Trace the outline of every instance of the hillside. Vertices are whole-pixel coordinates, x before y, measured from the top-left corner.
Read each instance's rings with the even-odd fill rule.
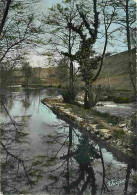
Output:
[[[108,86],[111,88],[121,89],[125,89],[132,90],[132,86],[129,73],[128,60],[128,55],[127,51],[105,58],[104,64],[101,72],[100,75],[95,84],[99,84],[103,85]],[[135,67],[136,65],[136,55],[135,50],[136,49],[132,50],[132,62]]]
[[[108,57],[105,58],[103,67],[101,72],[100,75],[97,80],[94,84],[97,85],[101,84],[103,86],[102,87],[119,90],[132,90],[132,86],[129,73],[128,60],[128,55],[127,51]],[[57,76],[56,70],[56,67],[51,67],[43,68],[35,67],[37,68],[32,68],[33,75],[29,82],[32,84],[36,84],[46,86],[58,86],[62,84]],[[8,79],[8,83],[17,84],[22,84],[24,81],[24,77],[20,70],[15,70],[10,76]],[[136,63],[135,58],[136,60],[135,48],[132,52],[132,60],[135,67]],[[5,74],[0,74],[3,75]]]

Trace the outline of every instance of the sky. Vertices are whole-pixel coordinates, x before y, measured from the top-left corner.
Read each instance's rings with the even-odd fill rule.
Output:
[[[49,8],[54,4],[63,2],[61,1],[63,0],[61,0],[41,0],[39,4],[40,4],[41,9],[45,12],[47,10],[43,10]]]
[[[31,66],[36,67],[36,66],[40,67],[44,67],[49,65],[48,60],[46,59],[47,58],[41,55],[38,55],[37,52],[33,51],[32,51],[30,56],[29,57],[29,61]],[[44,13],[43,14],[47,13],[48,9],[49,8],[53,6],[53,5],[57,3],[61,3],[63,1],[61,0],[40,0],[38,7],[39,6],[40,13]]]
[[[38,53],[34,51],[31,51],[31,55],[29,57],[29,61],[31,65],[31,66],[36,67],[36,66],[45,67],[49,65],[48,60],[47,61],[46,57],[36,54]],[[52,7],[55,4],[60,3],[63,1],[61,0],[40,0],[39,5],[39,9],[41,14],[42,13],[44,14],[48,12],[48,8]],[[120,41],[123,41],[119,39],[119,42],[116,43],[118,44],[114,47],[108,48],[107,52],[109,52],[111,49],[117,52],[118,49],[118,52],[121,52],[127,49],[128,48],[123,47],[122,43]],[[97,44],[97,50],[100,51],[98,50],[102,51],[103,49],[104,44],[99,44],[101,43]],[[137,2],[137,0],[131,0],[136,2]]]

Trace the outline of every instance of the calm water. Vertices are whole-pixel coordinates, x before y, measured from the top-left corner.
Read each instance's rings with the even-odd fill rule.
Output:
[[[67,194],[74,195],[109,195],[107,194],[118,195],[135,194],[136,190],[136,186],[135,182],[137,175],[131,165],[124,162],[124,159],[120,162],[108,149],[103,147],[88,135],[75,128],[58,118],[51,110],[41,103],[41,99],[48,96],[56,96],[60,94],[57,89],[45,89],[41,90],[31,89],[26,90],[22,88],[10,88],[12,89],[2,90],[1,93],[2,106],[1,113],[2,118],[1,122],[2,152],[2,190],[4,194],[40,194],[63,195]]]

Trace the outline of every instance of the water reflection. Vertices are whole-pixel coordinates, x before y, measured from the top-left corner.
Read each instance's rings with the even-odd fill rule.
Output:
[[[108,151],[83,132],[81,132],[70,125],[60,120],[45,106],[40,103],[40,100],[47,95],[47,96],[52,94],[45,91],[37,90],[31,90],[27,91],[23,90],[16,92],[18,91],[11,92],[13,103],[12,108],[8,109],[7,103],[4,104],[8,111],[11,118],[6,115],[2,115],[5,119],[2,124],[1,128],[2,142],[1,140],[2,150],[2,190],[4,194],[37,194],[47,193],[55,195],[59,194],[88,195],[110,194],[115,195],[122,194],[127,195],[134,194],[137,190],[137,175],[131,164],[122,163],[117,161]],[[27,106],[23,104],[23,100],[27,102]],[[53,90],[53,95],[58,94]],[[9,91],[7,94],[7,100],[8,98]],[[119,181],[125,181],[122,183]]]
[[[122,164],[117,167],[113,158],[109,162],[105,159],[104,150],[98,146],[89,138],[85,135],[81,134],[75,129],[69,126],[67,131],[61,133],[57,133],[57,135],[47,135],[42,138],[44,144],[48,144],[49,146],[47,155],[48,157],[48,161],[47,165],[49,171],[45,172],[46,176],[46,184],[43,189],[52,194],[65,194],[80,194],[84,195],[109,194],[131,194],[136,192],[136,189],[133,189],[132,182],[130,176],[134,173],[130,165]],[[109,186],[110,181],[114,181],[110,183],[114,184]],[[63,138],[62,143],[60,138]],[[57,147],[59,143],[60,147]]]
[[[31,105],[31,101],[30,97],[31,91],[26,89],[24,90],[25,94],[24,92],[24,98],[22,100],[22,104],[24,105],[22,105],[25,109],[26,112],[27,110],[30,106]]]
[[[23,131],[24,127],[24,124],[20,123],[14,123],[12,121],[7,123],[2,123],[1,128],[1,136],[2,156],[1,165],[2,171],[2,175],[1,179],[2,179],[1,185],[2,191],[5,194],[14,194],[14,193],[18,194],[23,191],[24,187],[24,184],[30,183],[30,179],[28,173],[25,162],[27,160],[23,158],[23,153],[25,150],[25,148],[19,146],[23,145],[23,143],[27,143],[27,135],[28,134]]]

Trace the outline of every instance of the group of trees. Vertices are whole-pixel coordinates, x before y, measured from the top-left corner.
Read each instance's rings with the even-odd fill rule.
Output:
[[[0,68],[3,73],[4,70],[5,74],[5,81],[1,80],[1,82],[5,82],[6,78],[8,78],[10,72],[12,72],[15,68],[21,64],[20,62],[21,62],[31,47],[35,45],[39,44],[39,35],[41,31],[40,25],[38,25],[37,18],[38,17],[35,13],[36,9],[34,11],[34,7],[37,7],[37,0],[26,1],[6,0],[1,0],[0,3],[0,35]],[[3,85],[3,83],[0,84]]]
[[[68,87],[70,96],[69,101],[73,102],[75,99],[75,79],[74,62],[77,62],[79,66],[79,72],[81,76],[82,80],[85,84],[85,91],[84,104],[85,108],[89,108],[95,105],[94,98],[92,92],[92,87],[93,83],[98,77],[101,71],[103,65],[103,61],[106,54],[106,50],[112,39],[114,45],[118,41],[124,41],[125,35],[127,39],[126,42],[128,47],[129,55],[129,70],[132,83],[135,91],[134,67],[132,66],[131,57],[131,51],[132,45],[131,36],[133,37],[135,18],[135,3],[128,0],[124,2],[120,0],[116,1],[116,0],[111,1],[107,0],[103,1],[91,0],[84,2],[80,0],[75,1],[73,0],[65,0],[62,4],[58,4],[53,6],[50,10],[49,16],[44,19],[47,29],[46,33],[50,33],[50,37],[49,42],[53,46],[53,50],[57,52],[65,59],[67,58],[69,62],[69,82]],[[119,32],[123,40],[117,40]],[[98,53],[97,44],[103,50]],[[98,43],[101,36],[102,36],[103,43]],[[94,71],[95,68],[98,71]]]
[[[46,25],[47,33],[52,35],[49,42],[53,47],[55,52],[59,52],[65,62],[61,61],[60,68],[64,67],[64,72],[69,73],[67,78],[60,72],[61,79],[68,80],[69,100],[72,103],[75,99],[75,92],[77,88],[76,82],[77,72],[74,67],[74,63],[78,63],[78,70],[85,86],[84,87],[85,94],[84,103],[85,108],[89,108],[94,105],[94,98],[92,92],[92,87],[93,83],[98,77],[103,66],[103,60],[106,54],[106,48],[112,37],[115,33],[120,32],[125,33],[126,41],[129,53],[129,70],[133,86],[135,92],[135,82],[134,84],[135,70],[133,66],[132,67],[131,55],[132,44],[134,43],[134,30],[135,16],[134,14],[135,4],[129,0],[124,1],[122,0],[104,0],[100,1],[94,0],[88,0],[84,2],[81,0],[64,0],[63,4],[58,4],[52,7],[48,17],[44,18]],[[30,9],[38,2],[35,0],[18,0],[0,0],[0,70],[6,70],[7,73],[4,78],[3,83],[12,71],[23,59],[26,52],[26,48],[42,43],[38,38],[42,31],[36,20],[35,15]],[[9,117],[11,122],[7,125],[1,126],[2,138],[0,143],[2,147],[2,189],[4,193],[22,193],[22,184],[23,185],[29,184],[31,188],[35,181],[32,180],[34,175],[37,182],[41,175],[35,167],[30,165],[26,166],[26,158],[25,160],[20,156],[21,152],[15,153],[16,149],[19,148],[19,143],[23,143],[25,135],[22,130],[24,124],[17,124],[10,115],[4,101],[1,96],[0,103],[5,112]],[[89,157],[95,157],[92,145],[89,145],[88,139],[81,138],[80,146],[77,149],[76,153],[72,153],[72,128],[69,128],[69,137],[68,152],[67,156],[60,157],[59,160],[65,158],[65,166],[67,163],[67,171],[65,176],[68,182],[65,188],[68,193],[75,183],[76,188],[82,182],[82,178],[87,175],[86,180],[83,185],[82,190],[84,191],[85,186],[87,187],[91,180],[94,185],[94,190],[96,190],[95,180],[92,165],[91,167],[92,159]],[[73,181],[70,184],[69,173],[69,169],[70,157],[74,156],[78,166],[78,171],[81,169],[80,175]],[[26,61],[22,69],[26,78],[26,83],[29,83],[28,79],[31,74],[31,69]],[[103,48],[99,55],[96,51],[96,43],[102,35],[103,37]],[[28,96],[23,102],[26,107],[30,104]],[[86,167],[82,164],[83,157],[87,159]],[[84,147],[89,149],[86,151],[93,151],[88,154],[83,149]],[[7,175],[11,170],[10,177],[7,183]],[[13,183],[17,181],[17,187],[21,189],[16,190],[16,186]],[[105,186],[105,180],[103,180],[103,186]],[[64,180],[64,169],[62,179]],[[54,171],[55,175],[59,174]],[[104,33],[101,35],[100,31]],[[82,153],[82,159],[80,158]]]
[[[129,55],[129,71],[134,91],[136,93],[135,78],[135,68],[132,64],[132,58],[131,53],[132,47],[135,43],[135,3],[130,0],[123,1],[119,0],[112,0],[114,1],[104,0],[100,1],[94,0],[89,0],[85,2],[81,0],[66,0],[61,3],[63,4],[57,4],[50,8],[49,15],[43,18],[45,25],[42,32],[40,25],[36,18],[35,13],[30,10],[33,7],[37,7],[37,0],[26,1],[7,0],[3,1],[1,0],[0,3],[1,7],[0,28],[0,66],[1,70],[6,70],[7,74],[5,75],[5,79],[20,62],[25,55],[26,49],[33,45],[42,44],[41,38],[37,36],[44,32],[44,37],[49,37],[46,33],[50,34],[50,37],[48,43],[52,44],[53,49],[56,53],[58,52],[64,59],[68,61],[68,70],[69,80],[67,88],[68,89],[70,98],[68,98],[70,102],[74,102],[76,94],[76,81],[77,71],[74,71],[74,63],[78,63],[78,70],[83,82],[85,86],[84,88],[85,94],[84,101],[85,109],[95,105],[95,103],[92,91],[92,86],[98,77],[101,71],[103,65],[103,61],[106,54],[106,50],[110,43],[117,44],[118,41],[124,41],[125,37]],[[122,40],[118,40],[118,35],[121,34]]]
[[[0,80],[0,87],[4,85],[7,79],[15,67],[19,65],[24,56],[27,49],[31,47],[31,46],[38,43],[35,41],[38,35],[41,31],[40,27],[36,23],[36,19],[33,12],[31,8],[35,6],[33,5],[38,2],[34,0],[28,0],[30,1],[24,0],[25,1],[19,0],[0,0]],[[1,165],[2,169],[1,176],[2,174],[2,184],[1,191],[5,192],[6,189],[8,193],[21,193],[21,191],[17,192],[14,183],[15,179],[17,181],[16,173],[20,173],[20,177],[27,178],[27,182],[31,186],[31,182],[25,163],[26,161],[20,157],[21,152],[17,152],[16,148],[18,148],[17,144],[23,142],[20,140],[26,136],[22,133],[23,125],[20,123],[15,122],[15,120],[11,117],[9,112],[5,100],[4,102],[2,91],[0,93],[0,100],[1,108],[8,116],[10,120],[9,122],[1,124],[1,129],[0,127],[1,135],[1,139],[0,143],[2,155]],[[7,182],[7,175],[11,168],[10,176]],[[3,75],[1,75],[5,71],[4,80],[2,79]]]

